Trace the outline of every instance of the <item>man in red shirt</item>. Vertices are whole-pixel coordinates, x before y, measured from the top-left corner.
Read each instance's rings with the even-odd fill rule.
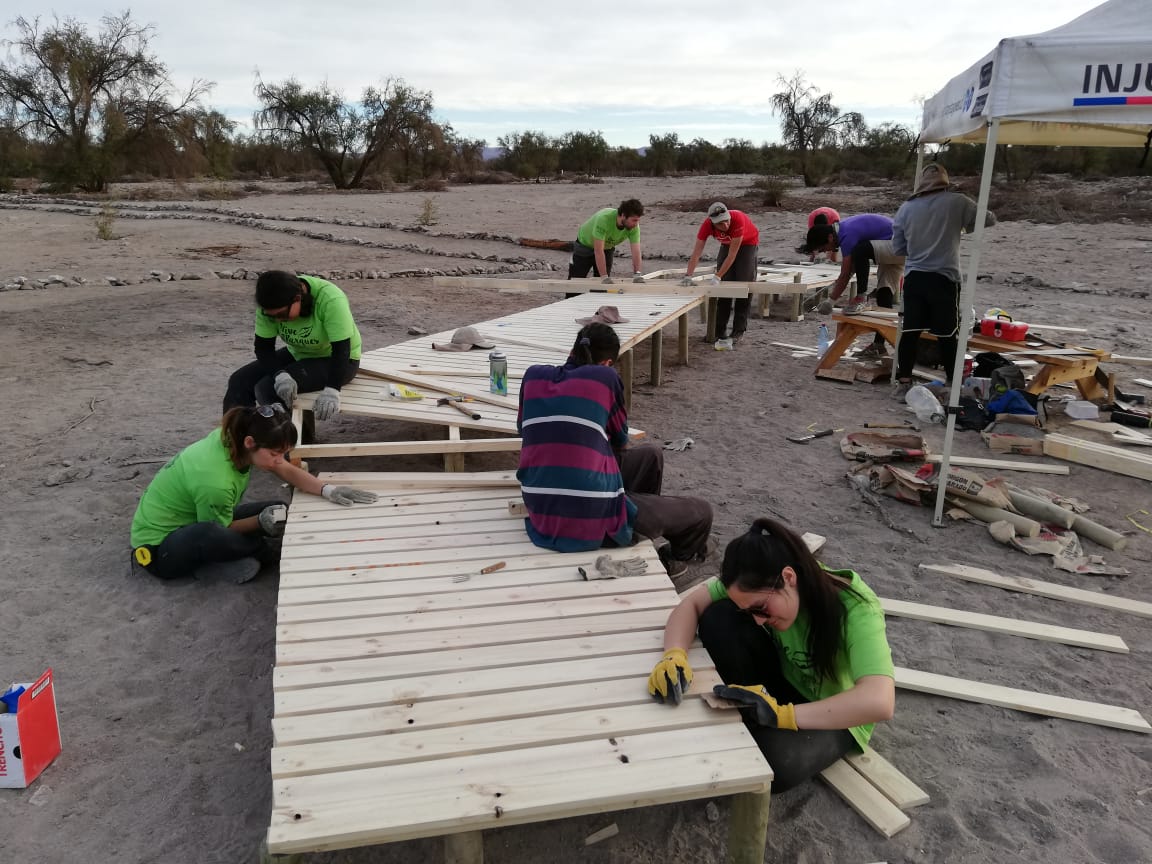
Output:
[[[714,281],[729,281],[752,282],[756,280],[759,232],[748,216],[741,211],[728,209],[724,203],[716,202],[708,208],[707,217],[698,229],[696,242],[688,263],[683,284],[692,284],[691,279],[709,237],[715,237],[721,245],[717,258]],[[751,300],[750,296],[736,300],[730,338],[725,338],[729,316],[733,308],[733,298],[721,298],[717,299],[716,346],[718,350],[732,347],[746,332]]]

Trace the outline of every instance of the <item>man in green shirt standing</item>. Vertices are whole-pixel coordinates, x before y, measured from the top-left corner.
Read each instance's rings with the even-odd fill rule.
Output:
[[[586,278],[592,270],[606,284],[612,284],[611,271],[614,248],[626,239],[630,243],[633,271],[633,281],[642,282],[639,222],[644,212],[643,206],[638,199],[626,199],[616,208],[606,208],[598,211],[579,228],[568,272],[568,279]]]

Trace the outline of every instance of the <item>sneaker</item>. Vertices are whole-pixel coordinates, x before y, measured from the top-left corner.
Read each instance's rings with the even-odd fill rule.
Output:
[[[680,559],[671,558],[671,545],[666,542],[657,549],[658,555],[668,574],[672,579],[683,575],[688,569],[688,562]]]
[[[887,357],[887,352],[884,346],[873,343],[868,346],[856,354],[856,359],[861,360],[878,360]]]
[[[898,380],[893,384],[892,397],[893,400],[903,402],[908,392],[913,385],[912,381],[904,381]]]
[[[734,347],[734,343],[732,338],[724,338],[720,339],[717,339],[713,346],[715,351],[731,351]]]
[[[205,564],[195,570],[194,575],[196,579],[207,581],[231,581],[237,584],[243,584],[252,580],[259,572],[262,566],[260,561],[253,557],[243,558]]]
[[[845,303],[842,309],[842,314],[847,315],[854,315],[862,313],[866,309],[867,305],[866,298],[858,296]]]
[[[731,340],[733,344],[733,347],[738,344],[745,334],[743,331],[738,333],[733,333]]]

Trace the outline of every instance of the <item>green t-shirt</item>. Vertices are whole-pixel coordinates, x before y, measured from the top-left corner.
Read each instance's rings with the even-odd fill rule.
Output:
[[[273,338],[279,336],[296,360],[331,357],[331,343],[350,338],[350,359],[359,360],[361,356],[361,336],[354,322],[347,297],[337,285],[316,277],[302,275],[298,277],[307,283],[314,301],[313,313],[309,316],[287,321],[279,321],[269,317],[259,308],[256,313],[255,336]]]
[[[160,469],[143,494],[134,516],[131,529],[131,543],[133,547],[159,544],[172,532],[182,527],[201,522],[215,522],[227,527],[233,520],[233,512],[249,484],[250,472],[238,470],[233,464],[222,437],[222,430],[217,428],[202,439],[185,448]]]
[[[853,570],[827,570],[849,582],[856,593],[846,590],[839,592],[845,609],[844,644],[835,659],[835,677],[818,681],[808,659],[807,644],[809,629],[807,614],[802,610],[790,628],[781,632],[763,625],[781,650],[781,667],[786,678],[808,701],[817,701],[851,689],[859,678],[870,675],[883,675],[894,678],[894,668],[886,636],[885,619],[876,595]],[[863,751],[874,729],[874,723],[850,728],[850,732]],[[706,582],[712,602],[727,598],[727,590],[716,577]],[[730,682],[746,684],[759,682]]]
[[[616,208],[607,208],[599,211],[582,225],[578,231],[577,240],[582,244],[592,248],[595,240],[602,240],[606,249],[612,249],[626,239],[631,243],[640,243],[639,225],[630,229],[617,227],[617,218],[618,212]]]

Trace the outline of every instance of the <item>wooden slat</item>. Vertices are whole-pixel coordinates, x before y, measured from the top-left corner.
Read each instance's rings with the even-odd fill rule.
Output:
[[[1121,653],[1128,653],[1129,648],[1119,636],[1035,622],[884,598],[879,598],[884,614],[889,615],[1034,639]]]
[[[922,671],[896,667],[895,681],[898,687],[941,696],[1013,709],[1020,711],[1139,732],[1152,733],[1152,726],[1135,710],[1119,706],[1114,706],[963,679]]]
[[[855,753],[845,756],[844,760],[863,776],[897,807],[903,811],[928,803],[930,799],[927,793],[908,778],[886,759],[874,750],[869,749],[862,753]]]
[[[910,818],[904,813],[844,760],[839,760],[820,773],[821,777],[870,825],[885,837],[890,838],[910,824]]]
[[[388,456],[399,455],[498,452],[519,452],[522,442],[520,438],[500,439],[472,439],[456,441],[396,441],[352,444],[328,444],[306,445],[293,448],[292,455],[299,458],[329,458],[353,456]]]
[[[950,460],[951,465],[966,467],[978,467],[999,470],[1015,471],[1061,475],[1069,475],[1069,470],[1068,466],[1013,460],[1008,460],[974,457],[953,456]],[[925,457],[925,461],[932,463],[941,463],[943,456],[931,454]]]
[[[1152,603],[1144,602],[1099,592],[1069,587],[1024,577],[1010,576],[1006,577],[984,569],[962,565],[947,565],[919,564],[920,569],[1010,590],[1042,596],[1152,618]]]
[[[1060,435],[1050,434],[1045,436],[1043,443],[1045,455],[1052,456],[1120,474],[1145,480],[1152,480],[1152,459],[1145,454]]]
[[[331,484],[354,485],[363,488],[388,490],[403,489],[458,489],[484,487],[506,487],[518,489],[520,484],[515,475],[515,471],[489,471],[485,472],[456,472],[449,474],[438,474],[430,472],[330,472],[318,474],[319,479]]]
[[[674,710],[653,702],[555,714],[545,718],[520,718],[471,724],[465,737],[456,726],[429,730],[416,734],[391,734],[273,748],[271,755],[272,777],[279,778],[383,766],[469,754],[501,751],[550,743],[565,743],[665,729],[679,729],[696,727],[722,719],[739,723],[739,712],[727,712],[726,718],[720,718],[699,699],[687,699]]]

